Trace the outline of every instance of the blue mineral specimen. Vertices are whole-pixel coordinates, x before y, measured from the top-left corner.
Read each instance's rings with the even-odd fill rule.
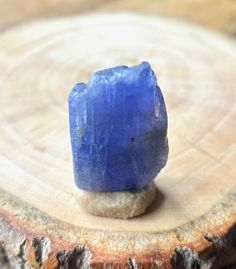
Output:
[[[167,123],[167,115],[164,100],[156,79],[155,75],[148,62],[143,62],[135,67],[120,66],[96,72],[91,78],[87,84],[83,83],[77,83],[70,93],[69,100],[70,129],[73,158],[75,181],[79,188],[98,192],[103,191],[120,191],[147,187],[166,164],[168,156]]]

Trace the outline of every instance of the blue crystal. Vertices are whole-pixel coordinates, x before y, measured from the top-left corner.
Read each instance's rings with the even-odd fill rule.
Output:
[[[144,62],[134,67],[120,66],[96,72],[91,78],[87,84],[83,83],[77,83],[70,93],[69,100],[70,129],[72,149],[75,180],[78,187],[82,189],[97,191],[118,191],[143,188],[149,185],[167,162],[168,152],[167,127],[167,115],[164,100],[160,89],[157,83],[155,75],[151,68],[150,63]]]

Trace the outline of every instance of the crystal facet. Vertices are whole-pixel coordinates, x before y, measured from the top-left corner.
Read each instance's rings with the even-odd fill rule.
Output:
[[[79,188],[88,190],[99,191],[119,191],[133,189],[140,189],[148,186],[165,165],[168,157],[167,122],[167,115],[164,100],[160,89],[157,83],[155,75],[148,62],[143,62],[135,67],[120,66],[96,72],[91,78],[87,84],[81,83],[76,84],[70,93],[69,100],[70,129],[73,158],[75,181]]]

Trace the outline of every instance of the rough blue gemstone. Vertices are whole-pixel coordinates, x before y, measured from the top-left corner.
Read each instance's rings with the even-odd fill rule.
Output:
[[[69,96],[69,105],[70,129],[73,157],[75,181],[79,188],[96,191],[119,191],[131,189],[138,189],[148,186],[167,162],[168,152],[167,127],[167,115],[164,100],[160,89],[157,83],[155,75],[148,62],[144,62],[139,65],[129,68],[126,66],[120,66],[96,72],[91,78],[87,84],[83,83],[76,84]]]

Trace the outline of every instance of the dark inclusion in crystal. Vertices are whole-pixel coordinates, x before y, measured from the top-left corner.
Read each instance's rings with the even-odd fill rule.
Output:
[[[96,72],[91,78],[87,84],[83,83],[77,83],[70,93],[69,100],[70,129],[73,158],[75,181],[79,188],[88,190],[99,191],[118,191],[143,188],[149,185],[167,162],[168,154],[167,125],[167,115],[164,100],[160,89],[157,83],[156,77],[149,63],[143,62],[135,67],[120,66]]]

